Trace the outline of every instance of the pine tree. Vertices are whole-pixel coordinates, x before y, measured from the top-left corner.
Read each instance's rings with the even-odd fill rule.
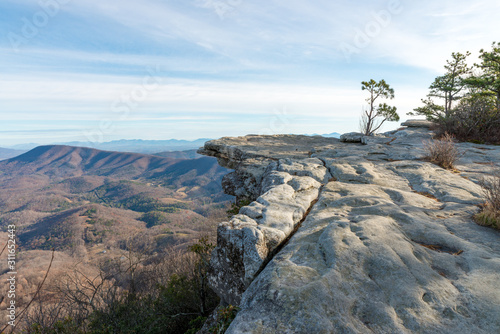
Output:
[[[488,96],[494,96],[496,100],[496,107],[500,112],[500,42],[492,42],[492,50],[489,52],[481,48],[479,58],[483,61],[479,64],[475,64],[476,67],[481,70],[481,74],[467,79],[466,82],[471,88],[477,91],[479,95]]]
[[[361,131],[366,135],[371,135],[379,129],[385,121],[399,121],[399,116],[396,111],[396,107],[387,105],[386,103],[382,103],[377,106],[375,104],[376,100],[380,98],[390,99],[394,99],[394,90],[383,79],[377,82],[372,79],[368,82],[362,81],[362,90],[366,90],[370,93],[370,97],[365,100],[369,103],[369,108],[364,110],[361,121]],[[382,118],[382,120],[376,120]]]
[[[437,121],[442,118],[449,118],[452,112],[453,103],[465,96],[466,89],[468,84],[465,80],[466,76],[470,74],[471,70],[466,61],[468,56],[470,55],[470,51],[464,54],[458,53],[452,53],[452,60],[447,60],[447,64],[443,67],[447,70],[445,74],[436,78],[429,88],[430,90],[426,100],[422,99],[423,107],[417,107],[411,115],[425,115],[428,120]],[[444,105],[436,104],[432,98],[444,99]]]

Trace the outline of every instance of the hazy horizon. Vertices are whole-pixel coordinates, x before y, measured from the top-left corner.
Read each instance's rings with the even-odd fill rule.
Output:
[[[252,134],[351,132],[358,130],[358,119],[366,97],[359,83],[364,80],[384,79],[395,89],[396,97],[391,103],[397,107],[402,120],[407,119],[406,113],[418,106],[433,78],[442,73],[443,65],[453,52],[472,51],[471,64],[481,48],[489,48],[500,28],[496,15],[500,9],[500,3],[493,1],[420,1],[331,2],[320,0],[310,3],[292,1],[204,0],[185,1],[135,0],[110,1],[80,0],[7,0],[0,2],[0,62],[3,74],[0,79],[1,147],[34,142],[41,144],[77,141],[105,142],[121,139],[165,140],[174,138],[188,140]],[[395,128],[400,124],[388,123],[384,130]]]
[[[75,145],[80,146],[84,144],[92,144],[88,147],[97,147],[105,145],[123,143],[140,144],[137,142],[144,142],[144,144],[161,144],[169,142],[174,142],[178,141],[181,145],[183,144],[198,143],[196,142],[211,140],[217,138],[197,138],[192,140],[180,139],[176,138],[162,139],[151,140],[134,138],[130,139],[125,139],[121,138],[123,139],[118,139],[106,141],[67,141],[45,142],[41,143],[37,142],[25,142],[12,145],[6,145],[0,146],[0,148],[3,148],[19,150],[24,150],[34,148],[38,146],[53,145]],[[311,134],[303,134],[309,136],[318,135],[334,137],[338,138],[342,134],[337,132],[333,132],[326,134],[319,134],[315,133]],[[175,146],[174,144],[169,146]]]

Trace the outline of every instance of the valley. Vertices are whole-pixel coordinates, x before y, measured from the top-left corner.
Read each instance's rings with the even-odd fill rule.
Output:
[[[124,258],[131,249],[139,250],[152,258],[161,258],[172,252],[185,252],[186,248],[201,237],[214,234],[217,223],[227,218],[227,211],[232,197],[222,193],[221,179],[228,171],[219,166],[215,158],[197,156],[195,152],[169,152],[152,155],[103,151],[87,148],[56,145],[38,147],[12,159],[0,161],[0,224],[4,232],[9,225],[15,225],[18,244],[18,289],[21,305],[27,303],[43,278],[54,249],[54,259],[48,280],[54,282],[78,266],[83,266],[86,273],[97,273],[100,266],[107,261]],[[0,267],[0,280],[6,279],[7,272],[6,261],[2,261]],[[7,239],[7,232],[0,234],[2,248]],[[2,284],[0,294],[4,295],[6,286]],[[6,309],[4,300],[0,306],[2,310]]]

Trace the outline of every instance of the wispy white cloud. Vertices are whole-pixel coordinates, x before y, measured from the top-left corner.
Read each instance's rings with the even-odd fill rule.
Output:
[[[134,122],[148,128],[148,135],[160,130],[153,123],[175,122],[178,129],[168,129],[172,135],[181,133],[183,128],[199,132],[201,136],[230,131],[235,135],[270,127],[265,123],[277,116],[274,111],[287,108],[287,114],[294,119],[283,131],[324,132],[330,126],[333,131],[356,130],[364,96],[359,87],[360,80],[385,78],[396,90],[396,105],[403,114],[417,106],[427,87],[452,52],[478,51],[498,39],[500,2],[492,0],[467,1],[453,0],[412,2],[408,0],[392,1],[313,1],[243,0],[234,2],[230,12],[222,16],[207,1],[116,0],[72,0],[62,7],[58,14],[17,52],[13,51],[6,37],[0,38],[0,62],[3,74],[0,80],[0,114],[3,120],[15,122],[53,119],[85,123],[85,127],[104,119],[113,119],[129,131],[116,133],[141,133],[129,130]],[[0,28],[17,32],[21,31],[23,17],[30,18],[40,7],[37,0],[5,0],[0,6]],[[145,79],[152,79],[148,69],[159,69],[153,78],[158,79],[158,87],[147,90],[147,96],[130,109],[125,120],[112,111],[123,98],[140,89]],[[341,45],[353,45],[358,49],[347,59]],[[368,35],[363,46],[355,45],[360,33]],[[210,129],[203,128],[203,121],[212,122]],[[391,10],[395,3],[398,11]]]
[[[196,110],[200,113],[209,113],[215,110],[219,113],[236,114],[240,112],[266,113],[276,105],[299,105],[308,106],[312,109],[321,108],[317,112],[330,108],[333,104],[347,105],[360,96],[361,92],[356,89],[341,87],[262,83],[238,83],[222,81],[179,79],[169,82],[169,78],[158,78],[159,83],[146,90],[141,79],[131,76],[67,75],[27,76],[21,80],[13,75],[0,82],[0,99],[4,105],[9,104],[18,109],[28,110],[37,105],[37,110],[50,111],[67,110],[67,108],[89,108],[89,112],[95,109],[95,115],[111,108],[116,101],[127,101],[124,97],[143,94],[140,92],[146,92],[146,96],[136,101],[137,108],[157,112]],[[71,119],[75,117],[91,117],[92,113],[84,115],[68,113],[67,117]],[[13,114],[5,117],[15,118],[20,116]]]
[[[426,1],[415,3],[404,1],[402,14],[388,28],[385,34],[375,41],[373,54],[382,54],[386,51],[386,60],[392,59],[401,64],[430,69],[436,72],[441,72],[446,59],[449,59],[452,52],[460,52],[471,51],[477,53],[481,48],[488,47],[498,36],[497,32],[500,31],[500,21],[495,18],[500,10],[500,3],[496,1],[459,1],[444,1],[436,2]]]

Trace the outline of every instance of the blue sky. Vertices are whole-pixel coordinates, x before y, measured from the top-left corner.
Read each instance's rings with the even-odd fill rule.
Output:
[[[1,0],[0,5],[0,147],[29,142],[46,143],[69,141],[107,141],[119,139],[187,139],[254,134],[347,132],[357,130],[365,96],[360,81],[383,78],[395,89],[396,97],[391,103],[397,106],[402,119],[408,118],[405,114],[416,107],[452,52],[472,51],[475,57],[480,48],[489,48],[493,41],[498,40],[500,3],[494,0],[472,2],[459,0],[427,1],[392,0],[388,1],[203,0]],[[399,124],[391,123],[385,129],[395,128]]]

